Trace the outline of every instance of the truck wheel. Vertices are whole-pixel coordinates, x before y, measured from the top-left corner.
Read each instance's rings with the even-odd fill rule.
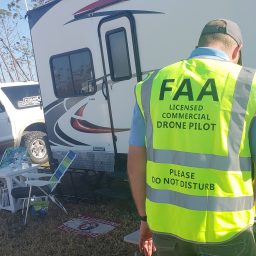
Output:
[[[48,142],[46,134],[44,132],[36,131],[32,131],[34,132],[29,132],[25,135],[24,136],[24,143],[28,153],[32,162],[38,164],[43,164],[47,162],[48,160],[47,147],[48,149]]]

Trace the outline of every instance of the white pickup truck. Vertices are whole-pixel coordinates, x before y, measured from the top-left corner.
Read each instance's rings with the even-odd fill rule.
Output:
[[[33,163],[43,164],[48,161],[48,142],[46,132],[45,123],[41,100],[39,85],[37,82],[13,82],[9,83],[0,83],[0,154],[8,147],[21,145],[27,147],[28,152]]]

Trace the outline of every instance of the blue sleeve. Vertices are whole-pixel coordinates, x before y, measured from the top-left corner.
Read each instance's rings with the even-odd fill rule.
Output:
[[[129,145],[138,146],[145,146],[145,124],[144,119],[138,105],[137,106],[137,102],[134,107],[133,116],[131,127],[129,142]]]

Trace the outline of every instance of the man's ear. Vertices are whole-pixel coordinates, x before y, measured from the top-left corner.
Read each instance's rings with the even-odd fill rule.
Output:
[[[238,63],[239,57],[240,59],[240,54],[242,46],[243,45],[237,45],[234,49],[232,55],[232,60],[234,63]]]

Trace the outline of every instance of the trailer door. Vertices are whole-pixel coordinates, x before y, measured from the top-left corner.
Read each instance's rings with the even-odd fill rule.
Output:
[[[133,16],[127,13],[123,13],[115,16],[104,18],[99,25],[99,38],[101,47],[103,66],[105,78],[105,87],[106,99],[108,102],[110,116],[110,120],[113,132],[113,140],[116,153],[127,153],[128,149],[128,142],[134,103],[135,102],[134,91],[134,87],[137,82],[141,80],[140,62],[139,61],[135,24]]]

